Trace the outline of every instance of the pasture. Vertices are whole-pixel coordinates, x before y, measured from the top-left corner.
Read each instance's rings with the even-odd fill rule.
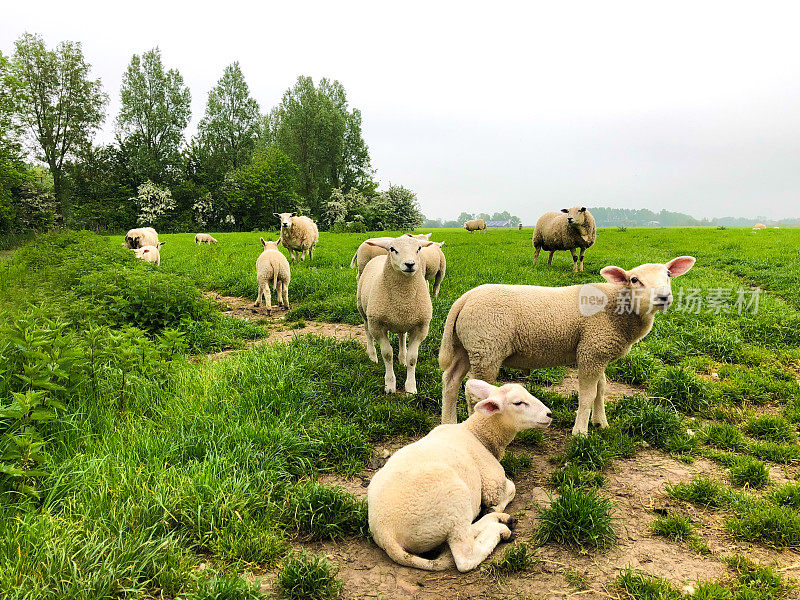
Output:
[[[433,241],[446,241],[447,273],[433,307],[432,330],[420,349],[416,396],[383,395],[383,366],[370,362],[356,334],[355,273],[348,265],[364,234],[322,234],[313,261],[293,264],[288,313],[249,309],[256,296],[255,261],[261,250],[259,236],[275,240],[275,232],[215,233],[218,245],[195,246],[192,234],[162,235],[161,268],[135,260],[116,238],[74,233],[47,234],[0,259],[0,593],[5,598],[490,598],[584,597],[589,598],[777,598],[797,596],[792,580],[800,570],[800,444],[800,255],[800,230],[605,229],[585,255],[585,272],[575,274],[567,251],[532,268],[531,229],[490,231],[434,230]],[[364,484],[392,451],[428,432],[440,419],[441,375],[436,358],[446,313],[460,294],[484,282],[557,286],[599,281],[602,266],[663,262],[685,253],[697,257],[695,268],[672,283],[677,305],[657,318],[652,332],[609,370],[609,429],[574,438],[569,435],[577,406],[575,374],[569,368],[501,372],[501,379],[521,382],[554,411],[551,429],[519,436],[502,462],[518,493],[507,511],[519,517],[516,542],[500,546],[483,566],[470,573],[429,573],[396,566],[368,539]],[[323,323],[340,324],[354,339],[310,334],[329,331]],[[458,418],[467,416],[461,393]],[[399,382],[406,371],[395,362]]]

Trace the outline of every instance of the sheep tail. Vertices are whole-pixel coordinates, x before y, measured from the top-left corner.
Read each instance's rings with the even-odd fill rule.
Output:
[[[441,571],[446,570],[455,566],[455,561],[448,547],[435,559],[425,559],[417,555],[412,554],[407,551],[395,540],[391,539],[386,545],[384,549],[389,557],[398,564],[423,570],[430,571]]]
[[[449,312],[445,323],[443,332],[439,354],[439,365],[442,370],[447,370],[451,364],[455,357],[455,349],[460,343],[456,337],[455,328],[458,316],[465,303],[468,295],[464,294],[454,303]]]
[[[273,289],[277,290],[278,283],[279,277],[279,269],[275,267],[274,271],[273,282]]]
[[[351,269],[356,267],[358,252],[357,250],[351,261],[350,266]]]

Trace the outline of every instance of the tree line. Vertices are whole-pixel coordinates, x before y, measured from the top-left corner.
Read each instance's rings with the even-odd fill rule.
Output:
[[[513,215],[507,211],[491,213],[472,213],[462,212],[455,220],[427,219],[424,222],[423,227],[428,228],[434,228],[443,227],[447,228],[458,227],[462,227],[466,221],[474,219],[482,219],[486,221],[497,221],[505,223],[511,227],[517,227],[522,220],[518,217]]]
[[[40,35],[26,33],[16,41],[11,56],[0,54],[0,232],[47,229],[58,226],[114,232],[145,224],[164,231],[249,230],[276,226],[272,213],[292,211],[311,216],[324,228],[340,231],[417,228],[423,221],[415,193],[399,185],[379,190],[362,130],[362,112],[349,105],[345,89],[339,81],[299,76],[277,105],[265,113],[251,93],[238,62],[228,65],[208,96],[205,111],[194,136],[187,138],[186,129],[191,119],[191,93],[178,69],[165,66],[159,47],[132,56],[122,79],[119,112],[114,120],[114,143],[98,145],[92,141],[104,121],[109,98],[99,79],[94,79],[79,42],[64,41],[49,49]],[[28,163],[31,155],[46,165],[45,169]]]

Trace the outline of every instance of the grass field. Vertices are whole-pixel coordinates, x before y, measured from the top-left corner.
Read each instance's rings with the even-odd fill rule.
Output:
[[[460,597],[533,597],[555,588],[641,598],[681,597],[683,585],[700,572],[709,583],[695,587],[695,598],[778,598],[794,594],[787,571],[768,571],[745,558],[790,568],[800,547],[797,426],[800,421],[800,256],[800,230],[601,229],[597,244],[586,253],[585,272],[574,274],[568,252],[532,268],[531,230],[492,230],[485,234],[435,229],[433,239],[446,241],[447,271],[417,371],[419,394],[409,397],[382,395],[382,365],[371,364],[359,343],[303,335],[286,344],[259,343],[277,324],[271,320],[222,318],[200,291],[256,299],[255,261],[260,251],[259,232],[214,234],[219,245],[195,247],[192,234],[165,235],[161,269],[132,259],[119,238],[70,233],[45,235],[0,261],[0,403],[0,593],[5,598],[308,598],[413,596],[381,580],[357,579],[358,567],[414,581],[420,598],[456,593],[447,581],[390,565],[367,539],[365,509],[357,476],[368,477],[381,450],[390,450],[431,430],[440,412],[441,380],[436,358],[446,313],[461,293],[484,282],[560,285],[599,281],[598,270],[613,263],[626,269],[691,253],[697,266],[673,283],[673,292],[703,299],[702,312],[672,310],[657,317],[653,332],[607,371],[611,379],[636,387],[640,394],[623,396],[609,407],[611,430],[573,439],[565,435],[574,420],[575,396],[557,386],[569,380],[566,368],[500,375],[522,381],[554,411],[554,426],[542,436],[526,435],[503,462],[520,490],[511,510],[528,515],[521,545],[496,550],[486,571],[461,578]],[[308,320],[360,324],[350,260],[364,235],[323,233],[313,261],[293,265],[286,320],[300,328]],[[665,514],[638,505],[630,512],[621,485],[681,471],[647,491]],[[627,566],[648,566],[638,553],[644,548],[665,560],[648,571],[665,579],[652,579]],[[739,289],[749,301],[758,287],[758,311],[735,309]],[[231,347],[240,349],[217,361],[202,355]],[[553,562],[580,566],[586,573],[546,566]],[[728,300],[715,315],[713,298]]]

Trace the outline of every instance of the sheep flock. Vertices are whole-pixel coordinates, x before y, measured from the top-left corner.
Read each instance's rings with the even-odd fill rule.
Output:
[[[423,438],[396,451],[372,479],[368,487],[368,524],[375,542],[398,564],[431,571],[450,569],[469,571],[480,565],[501,541],[510,539],[516,519],[503,511],[515,495],[515,484],[506,477],[500,462],[506,447],[521,430],[547,427],[551,421],[551,410],[517,383],[495,386],[501,367],[532,369],[560,366],[577,366],[580,393],[572,435],[587,434],[590,421],[600,428],[608,427],[605,411],[606,365],[623,357],[652,329],[657,313],[666,311],[673,300],[671,279],[687,272],[696,263],[692,256],[679,256],[665,263],[645,263],[629,270],[611,264],[600,270],[602,282],[556,287],[487,283],[467,291],[451,305],[444,324],[438,358],[442,374],[442,423]],[[403,389],[406,394],[417,394],[416,368],[419,350],[431,327],[433,304],[447,271],[443,242],[432,242],[430,233],[364,239],[349,262],[356,271],[356,305],[365,325],[367,357],[384,367],[384,393],[398,393],[391,334],[398,336],[398,363],[407,370]],[[288,309],[292,265],[279,246],[287,250],[292,261],[311,259],[320,236],[316,224],[309,218],[286,212],[273,214],[280,222],[280,237],[275,241],[260,240],[262,250],[255,263],[257,294],[254,309],[264,304],[269,315],[272,310],[270,295],[274,288],[279,308]],[[555,251],[570,251],[575,272],[583,271],[584,252],[596,242],[595,220],[584,206],[543,214],[533,231],[534,266],[541,250],[549,251],[549,266]],[[123,243],[139,258],[159,266],[161,241],[152,227],[129,230]],[[457,400],[466,377],[465,393],[468,419],[457,423]],[[486,223],[481,219],[465,222],[465,230],[486,232]],[[197,233],[195,244],[218,244],[210,234]]]

